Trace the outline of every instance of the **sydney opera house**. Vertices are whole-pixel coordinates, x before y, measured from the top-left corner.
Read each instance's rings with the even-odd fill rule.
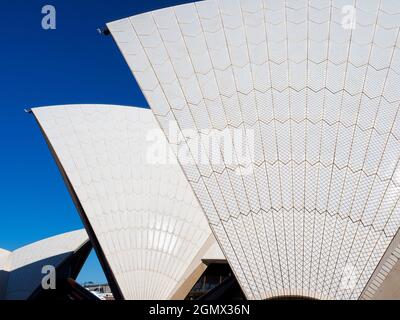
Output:
[[[12,252],[0,249],[0,300],[44,300],[55,299],[59,300],[68,299],[91,299],[90,295],[78,284],[75,281],[92,248],[92,247],[85,230],[77,230],[33,243]],[[47,285],[52,286],[51,281],[51,277],[50,270],[43,267],[50,267],[54,268],[53,272],[54,278],[54,287],[60,289],[56,290],[47,290]],[[45,275],[50,275],[47,280]]]
[[[115,299],[151,299],[170,300],[193,299],[314,299],[349,300],[400,299],[400,35],[400,2],[393,0],[352,1],[348,0],[207,0],[144,13],[107,24],[107,30],[119,48],[151,108],[104,105],[70,105],[33,108],[32,112],[55,159],[90,239],[80,234],[65,243],[64,235],[53,241],[47,257],[34,254],[27,259],[14,259],[15,253],[0,252],[0,266],[7,265],[8,287],[0,292],[0,297],[23,298],[30,296],[39,285],[22,288],[12,274],[33,261],[66,254],[73,257],[87,241],[95,249]]]

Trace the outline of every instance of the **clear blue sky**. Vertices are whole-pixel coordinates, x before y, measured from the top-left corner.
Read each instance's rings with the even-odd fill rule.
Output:
[[[26,114],[23,110],[30,107],[74,103],[99,103],[144,106],[148,106],[135,81],[111,37],[100,36],[96,30],[111,21],[147,11],[191,1],[139,0],[1,0],[0,21],[0,167],[0,248],[11,250],[35,241],[57,234],[81,228],[82,224],[59,173],[32,115]],[[104,281],[104,276],[93,253],[78,280],[82,281]],[[42,16],[42,7],[48,4],[55,6],[57,15],[57,30],[43,30],[41,26]]]

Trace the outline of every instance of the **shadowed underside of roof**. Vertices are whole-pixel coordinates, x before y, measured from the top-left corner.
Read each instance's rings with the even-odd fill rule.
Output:
[[[4,260],[0,260],[0,281],[2,290],[0,293],[0,299],[15,300],[23,300],[27,299],[41,286],[41,282],[45,274],[42,273],[45,266],[52,266],[57,270],[65,261],[71,257],[81,248],[89,242],[89,240],[85,230],[77,230],[52,237],[27,245],[7,254]]]

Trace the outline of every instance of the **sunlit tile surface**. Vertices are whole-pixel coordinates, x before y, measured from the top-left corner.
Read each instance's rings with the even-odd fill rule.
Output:
[[[215,242],[203,213],[172,152],[172,159],[167,160],[162,154],[169,147],[150,110],[131,107],[96,105],[75,105],[37,108],[33,111],[61,164],[76,193],[125,299],[171,299],[190,272],[190,268],[201,263],[201,252],[207,250],[211,244]],[[160,158],[152,158],[160,152]]]
[[[250,163],[244,168],[235,163],[214,164],[211,160],[188,165],[178,156],[187,177],[248,299],[260,299],[281,295],[303,295],[317,298],[358,299],[400,224],[399,195],[400,174],[398,169],[400,128],[400,50],[399,46],[400,2],[395,0],[350,1],[346,0],[241,1],[227,0],[197,2],[138,15],[107,24],[167,137],[173,143],[169,128],[176,125],[182,132],[186,129],[236,129],[254,133],[255,149]],[[191,151],[187,138],[179,146]],[[246,168],[247,175],[236,174]]]

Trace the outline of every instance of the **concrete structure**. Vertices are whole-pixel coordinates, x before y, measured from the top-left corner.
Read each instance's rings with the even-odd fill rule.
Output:
[[[91,239],[107,277],[115,299],[183,299],[207,266],[202,261],[203,256],[215,242],[205,217],[166,140],[150,110],[132,107],[97,105],[77,105],[71,106],[47,107],[32,109],[40,125],[56,160]]]
[[[398,165],[400,157],[400,37],[400,2],[391,0],[351,1],[342,0],[246,1],[225,0],[221,1],[203,1],[150,12],[109,23],[108,28],[119,47],[170,143],[187,152],[178,152],[178,159],[244,292],[249,299],[263,299],[284,296],[301,296],[320,299],[357,299],[366,295],[373,298],[387,273],[374,272],[378,265],[393,266],[380,260],[391,256],[391,252],[385,253],[398,231],[400,224],[400,177]],[[199,133],[201,147],[207,150],[210,132],[224,132],[239,132],[253,148],[241,163],[242,151],[231,138],[216,146],[223,159],[217,163],[209,156],[199,161],[192,140],[187,138],[187,132]],[[234,150],[233,160],[226,157],[225,150]],[[177,128],[182,138],[177,140],[172,129]],[[377,273],[382,278],[371,286]]]
[[[0,300],[25,300],[35,298],[42,290],[42,280],[46,275],[48,271],[46,268],[46,273],[42,273],[43,266],[51,266],[55,268],[56,274],[56,280],[61,279],[76,278],[84,263],[91,249],[91,246],[87,235],[84,230],[78,230],[42,240],[20,248],[12,252],[7,251],[0,249]]]

